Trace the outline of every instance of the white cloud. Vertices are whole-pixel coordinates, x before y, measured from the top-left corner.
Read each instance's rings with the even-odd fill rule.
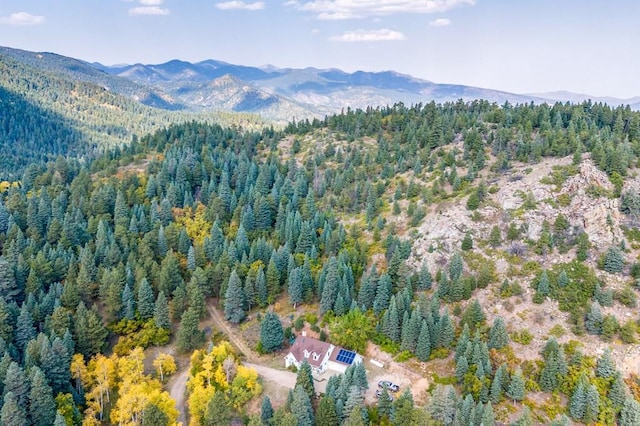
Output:
[[[137,7],[129,9],[129,15],[133,16],[146,15],[152,15],[161,16],[170,14],[170,10],[167,8],[161,8],[157,6],[143,6],[141,7]]]
[[[150,6],[156,6],[160,5],[164,3],[164,0],[139,0],[139,3],[143,5]]]
[[[443,27],[451,25],[451,21],[449,19],[445,18],[440,18],[429,22],[430,27],[431,26],[438,27]]]
[[[25,26],[38,25],[44,23],[46,17],[40,16],[32,15],[26,12],[16,12],[18,13],[13,13],[7,17],[0,17],[0,24],[3,24],[19,26]]]
[[[315,0],[311,1],[288,1],[283,4],[301,11],[312,13],[317,19],[330,20],[364,18],[374,16],[380,16],[404,13],[409,14],[419,14],[440,13],[445,12],[459,6],[468,5],[474,5],[477,0]]]
[[[329,40],[343,42],[363,42],[386,41],[398,41],[407,40],[403,33],[387,29],[381,29],[379,30],[358,30],[345,32],[343,35],[329,37]]]
[[[232,0],[234,1],[229,1],[218,3],[216,3],[215,7],[221,10],[242,10],[255,11],[264,9],[266,5],[263,1],[259,1],[251,3],[245,3],[244,1]]]

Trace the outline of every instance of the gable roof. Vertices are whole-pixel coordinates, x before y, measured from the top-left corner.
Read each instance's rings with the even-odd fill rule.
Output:
[[[289,351],[299,363],[306,359],[309,364],[314,367],[320,367],[327,353],[330,349],[332,345],[329,343],[305,336],[298,336]],[[318,354],[318,359],[314,360],[313,354]],[[305,350],[309,353],[309,357],[305,358]]]

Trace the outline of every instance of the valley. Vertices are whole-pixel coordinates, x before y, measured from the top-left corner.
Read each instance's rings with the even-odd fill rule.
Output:
[[[585,101],[566,103],[464,86],[441,85],[395,73],[346,73],[338,70],[257,68],[212,61],[106,67],[59,56],[4,48],[0,50],[0,135],[2,175],[0,190],[0,389],[4,397],[0,417],[2,424],[107,425],[433,425],[572,424],[637,425],[640,420],[640,370],[638,298],[640,290],[640,114],[631,107]],[[310,344],[298,368],[284,366],[297,341]],[[398,390],[377,386],[381,380],[398,384]],[[331,357],[329,347],[343,354]]]

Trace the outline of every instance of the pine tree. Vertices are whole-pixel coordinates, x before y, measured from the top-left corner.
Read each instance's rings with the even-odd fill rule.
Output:
[[[49,383],[51,386],[54,394],[67,391],[69,386],[70,378],[70,365],[72,354],[70,354],[62,339],[56,337],[50,347],[46,341],[42,346],[40,354],[41,364]]]
[[[336,410],[336,405],[335,401],[331,396],[325,395],[320,401],[316,412],[315,421],[315,426],[339,426],[340,422]]]
[[[502,237],[500,229],[497,225],[494,225],[491,230],[489,237],[489,245],[494,248],[496,248],[500,246],[502,242]]]
[[[55,418],[55,422],[54,420],[53,426],[67,426],[66,420],[60,412],[57,412]]]
[[[12,392],[7,392],[4,397],[4,403],[0,412],[0,423],[4,426],[28,426],[29,424],[25,412],[22,407],[27,407],[18,402],[15,396]]]
[[[431,342],[430,333],[429,329],[425,320],[423,320],[421,326],[420,332],[417,343],[416,351],[416,355],[418,359],[424,362],[428,360],[430,356],[431,352]]]
[[[15,342],[18,349],[23,350],[28,342],[36,337],[36,332],[31,314],[29,311],[26,303],[24,303],[21,309],[16,323],[15,334]]]
[[[260,342],[262,343],[262,347],[265,352],[270,353],[280,348],[284,340],[284,333],[282,324],[277,314],[271,312],[267,312],[262,320],[260,332]]]
[[[296,387],[300,386],[304,390],[308,396],[309,400],[313,400],[315,393],[315,389],[312,374],[311,367],[305,359],[300,366],[297,374],[296,381]]]
[[[611,352],[610,348],[606,348],[601,357],[597,358],[596,369],[596,376],[604,378],[609,378],[613,376],[616,372],[615,365],[611,357]]]
[[[582,379],[578,384],[573,393],[570,399],[569,404],[569,410],[571,417],[577,420],[581,420],[584,416],[586,408],[587,400],[586,391]]]
[[[56,406],[52,391],[48,385],[45,376],[38,367],[34,367],[31,372],[31,388],[29,398],[29,415],[34,426],[49,426],[55,421],[56,411]]]
[[[621,410],[629,393],[626,384],[623,379],[622,374],[616,370],[613,381],[611,385],[607,396],[611,401],[615,410],[617,411]]]
[[[138,311],[142,319],[145,320],[152,318],[154,314],[155,303],[153,290],[147,279],[143,278],[140,283],[138,289],[138,296],[137,301]]]
[[[268,289],[266,283],[266,279],[263,268],[261,265],[256,276],[256,284],[257,302],[260,307],[265,307],[268,302]]]
[[[602,311],[600,306],[597,301],[592,303],[588,312],[586,316],[585,327],[588,333],[598,335],[602,333],[603,317]]]
[[[343,417],[349,417],[355,409],[362,407],[364,400],[361,390],[359,386],[352,385],[350,386],[344,406],[342,414]]]
[[[605,255],[604,264],[604,270],[609,273],[619,273],[623,270],[624,266],[624,258],[622,253],[620,249],[615,246],[611,246],[607,251]]]
[[[636,426],[640,424],[640,404],[633,397],[627,398],[621,411],[620,416],[619,426]]]
[[[11,362],[7,371],[4,381],[4,386],[3,395],[5,398],[7,394],[11,393],[20,407],[27,407],[30,389],[29,388],[29,382],[23,369],[15,362]]]
[[[458,383],[462,383],[464,380],[464,378],[467,373],[469,369],[467,358],[463,356],[462,356],[457,360],[456,364],[455,373]]]
[[[502,317],[496,317],[493,324],[489,334],[489,342],[488,344],[489,348],[501,349],[508,344],[509,340],[507,331],[506,326]]]
[[[582,418],[583,422],[588,424],[593,422],[597,420],[599,412],[600,397],[599,396],[598,390],[595,385],[589,385],[585,393],[586,401],[584,415]]]
[[[263,425],[269,425],[274,413],[274,412],[269,396],[265,396],[262,401],[260,417],[261,421]]]
[[[156,327],[165,329],[170,331],[171,327],[169,308],[164,292],[160,291],[156,300],[154,307],[154,322]]]
[[[190,308],[183,314],[176,337],[176,343],[177,347],[180,352],[189,352],[201,346],[204,342],[204,333],[198,328],[199,322],[199,318],[198,314],[195,310]]]
[[[384,386],[378,400],[378,413],[380,418],[390,418],[392,409],[392,402],[388,390],[386,386]]]
[[[288,288],[287,290],[290,302],[293,306],[295,310],[296,306],[304,300],[304,291],[302,279],[301,268],[294,268],[289,276],[288,281]]]
[[[461,249],[464,251],[468,251],[473,249],[473,241],[470,233],[468,232],[467,232],[464,237],[461,245]]]
[[[414,403],[412,395],[409,389],[405,389],[405,390],[393,403],[391,416],[393,425],[398,426],[409,425],[413,423],[413,419]]]
[[[432,277],[426,262],[423,262],[419,271],[417,275],[417,290],[427,290],[431,289],[432,285]]]
[[[74,326],[74,334],[76,337],[76,348],[78,352],[83,354],[87,359],[95,354],[102,351],[106,344],[108,332],[94,306],[90,311],[86,309],[85,305],[81,302],[76,310]]]
[[[180,273],[180,269],[179,262],[173,251],[170,251],[164,259],[163,258],[160,274],[158,288],[166,294],[172,294],[180,285],[184,285],[184,282]]]
[[[566,287],[569,283],[569,279],[567,274],[565,270],[561,270],[563,271],[559,274],[557,281],[558,287],[562,288]]]
[[[485,318],[482,308],[478,300],[476,298],[473,302],[468,305],[463,314],[462,318],[462,322],[468,324],[471,331],[476,329],[478,325],[482,324],[484,322]]]
[[[242,287],[242,283],[236,271],[233,270],[229,279],[229,283],[225,294],[224,305],[225,318],[235,324],[240,323],[245,317],[244,305],[245,301],[245,296]]]
[[[390,306],[386,314],[386,322],[383,317],[382,329],[384,334],[388,337],[395,342],[399,342],[400,338],[400,322],[398,310],[395,296],[392,296]]]
[[[169,426],[169,419],[167,415],[156,405],[150,402],[143,411],[142,415],[142,419],[141,426]]]
[[[327,264],[326,272],[320,303],[320,313],[323,314],[333,309],[338,293],[341,279],[340,279],[338,267],[338,262],[335,257],[331,257]]]
[[[205,415],[203,421],[203,426],[226,426],[231,425],[232,416],[231,409],[227,400],[224,395],[223,391],[217,390],[207,404]]]
[[[516,401],[521,401],[524,399],[526,390],[524,380],[521,371],[517,370],[513,376],[512,374],[511,380],[506,395],[515,402]]]
[[[291,404],[291,412],[297,420],[297,426],[314,426],[314,419],[311,401],[308,394],[302,386],[297,384],[293,393],[293,400]]]
[[[445,308],[445,310],[440,318],[437,329],[438,329],[438,346],[444,348],[450,348],[455,338],[455,329],[453,324],[451,321],[448,311]]]
[[[569,418],[564,414],[560,416],[559,416],[550,423],[550,426],[571,426],[571,422]]]
[[[495,424],[495,417],[493,409],[492,404],[491,402],[488,402],[486,406],[484,408],[483,413],[481,419],[481,425],[484,426],[494,426]]]
[[[134,304],[133,293],[130,287],[127,282],[122,292],[122,303],[123,307],[122,316],[123,319],[132,320],[134,319],[135,313]]]
[[[453,257],[450,264],[449,271],[450,271],[449,275],[451,280],[455,281],[459,280],[462,274],[463,270],[463,262],[460,255],[457,251]]]

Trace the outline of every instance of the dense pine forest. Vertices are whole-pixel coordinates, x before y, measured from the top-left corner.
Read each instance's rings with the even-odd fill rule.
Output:
[[[0,118],[5,133],[29,134],[34,149],[3,160],[7,165],[35,159],[21,177],[3,184],[0,200],[0,388],[3,398],[0,421],[4,425],[174,425],[180,415],[163,384],[178,367],[167,351],[145,362],[145,349],[157,346],[189,355],[188,410],[190,424],[313,425],[396,425],[591,424],[640,425],[640,377],[621,373],[609,350],[594,355],[578,343],[585,338],[627,345],[637,342],[638,318],[636,311],[624,324],[606,309],[618,306],[634,309],[639,288],[637,216],[640,212],[640,196],[633,185],[640,152],[640,113],[599,104],[497,105],[481,101],[349,110],[325,119],[292,123],[283,130],[252,131],[193,122],[167,127],[148,135],[134,136],[129,144],[79,159],[84,150],[72,151],[78,134],[65,125],[56,126],[26,101],[6,92],[11,107]],[[325,394],[317,396],[308,366],[299,370],[297,385],[283,406],[272,406],[253,369],[244,366],[240,355],[213,330],[207,334],[198,325],[208,316],[208,306],[219,308],[231,325],[260,321],[263,333],[255,351],[279,354],[299,327],[282,326],[291,311],[317,329],[321,339],[364,353],[371,342],[401,362],[444,365],[431,379],[426,404],[417,404],[409,389],[392,397],[384,388],[376,405],[363,403],[368,380],[362,364],[329,381]],[[593,164],[607,179],[587,191],[594,203],[615,199],[623,229],[618,229],[619,240],[602,247],[590,242],[590,234],[557,213],[534,240],[521,225],[520,217],[543,203],[523,193],[523,207],[484,234],[470,227],[452,247],[420,247],[415,238],[433,210],[456,202],[478,224],[499,188],[496,182],[522,168],[568,157],[544,182],[560,187],[578,174],[582,164]],[[519,357],[518,348],[533,337],[511,327],[480,295],[493,291],[502,303],[520,298],[531,305],[554,306],[567,317],[548,338],[534,361]],[[561,194],[552,208],[570,207],[571,195]],[[498,271],[493,259],[500,257],[512,262],[506,272]],[[263,398],[260,413],[248,409],[254,399]],[[428,261],[426,253],[442,254],[436,263]],[[544,263],[557,254],[563,262]],[[31,119],[15,124],[17,114]]]

